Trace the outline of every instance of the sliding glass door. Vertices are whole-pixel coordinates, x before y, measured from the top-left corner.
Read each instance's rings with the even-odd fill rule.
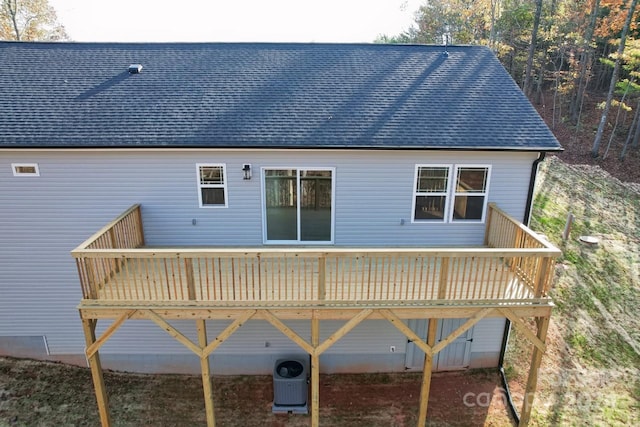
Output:
[[[334,169],[266,168],[263,171],[263,194],[265,243],[333,243],[333,215]]]

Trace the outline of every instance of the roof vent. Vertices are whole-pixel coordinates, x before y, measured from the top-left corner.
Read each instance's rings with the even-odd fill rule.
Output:
[[[136,74],[141,73],[143,66],[140,64],[130,64],[128,68],[128,72],[131,74]]]
[[[451,43],[452,42],[452,38],[449,25],[445,23],[444,28],[444,32],[442,35],[442,40],[444,48],[443,55],[445,58],[449,56],[448,47]]]

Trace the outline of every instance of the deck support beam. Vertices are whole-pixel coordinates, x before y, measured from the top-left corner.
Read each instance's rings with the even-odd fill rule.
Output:
[[[544,353],[546,349],[546,343],[537,336],[528,328],[523,320],[519,317],[514,314],[510,309],[498,309],[504,316],[510,320],[517,330],[523,334],[537,349]],[[536,322],[539,318],[541,317],[536,317]]]
[[[155,323],[162,329],[190,350],[200,357],[202,354],[202,349],[194,343],[188,338],[175,328],[168,323],[160,316],[152,310],[144,310],[146,317],[147,318]]]
[[[118,317],[125,311],[136,309],[130,319],[148,319],[147,311],[151,310],[156,314],[167,320],[192,320],[196,319],[217,320],[226,320],[238,318],[248,310],[257,310],[252,319],[267,320],[268,313],[282,320],[311,319],[311,312],[315,311],[317,316],[321,320],[349,320],[366,308],[361,305],[340,307],[307,306],[299,307],[280,307],[253,305],[241,306],[219,306],[203,304],[196,302],[183,306],[150,305],[120,306],[95,304],[89,301],[83,301],[80,307],[81,319],[113,319]],[[533,305],[499,305],[492,304],[459,305],[432,305],[426,304],[410,306],[376,305],[368,306],[375,311],[369,315],[368,319],[385,319],[382,311],[391,310],[398,319],[461,318],[468,318],[474,316],[480,309],[489,308],[495,309],[484,317],[504,318],[506,312],[512,317],[523,318],[542,317],[551,315],[553,305],[547,302],[543,304]]]
[[[207,339],[206,325],[205,320],[199,318],[196,322],[199,346],[203,349],[202,354],[200,357],[201,373],[202,379],[206,414],[207,426],[210,427],[215,427],[215,422],[214,403],[212,389],[212,385],[208,353],[203,350],[208,346]]]
[[[433,346],[432,351],[434,355],[441,351],[449,344],[464,333],[466,332],[478,322],[482,319],[494,309],[489,308],[485,308],[477,312],[474,316],[469,319],[457,329],[449,334],[446,338],[442,339],[439,343]]]
[[[87,346],[86,350],[86,354],[87,358],[89,358],[98,351],[101,346],[113,335],[120,326],[134,314],[136,310],[131,310],[121,314],[103,333],[98,339],[95,339],[95,326],[94,329],[94,340],[93,344]],[[97,323],[97,320],[94,321]]]
[[[519,307],[481,307],[449,308],[424,307],[420,309],[398,308],[366,308],[343,310],[320,308],[309,309],[306,316],[300,316],[297,310],[295,316],[289,316],[289,310],[254,307],[242,309],[220,309],[220,316],[211,316],[211,309],[203,309],[192,312],[193,308],[176,308],[168,310],[157,307],[111,308],[102,315],[102,310],[87,309],[81,308],[80,312],[87,346],[86,354],[91,370],[102,427],[111,426],[107,395],[98,350],[124,322],[130,319],[146,319],[151,320],[192,351],[200,358],[207,423],[208,427],[215,427],[215,415],[209,355],[249,319],[266,320],[310,355],[311,365],[311,427],[319,427],[320,356],[361,322],[367,319],[386,319],[425,352],[417,426],[424,427],[426,423],[434,356],[456,338],[485,317],[505,317],[511,320],[516,327],[533,345],[532,359],[519,426],[526,426],[530,419],[533,399],[537,384],[538,372],[546,346],[545,341],[550,318],[551,306],[525,308]],[[185,318],[196,314],[204,314],[200,317],[195,316],[198,338],[197,345],[168,323],[166,319]],[[436,344],[438,321],[440,314],[444,317],[460,316],[469,317],[467,321],[443,340]],[[311,340],[307,341],[286,325],[281,319],[306,318],[311,320]],[[234,319],[213,341],[207,342],[206,319],[223,319]],[[414,318],[429,318],[428,334],[425,341],[412,331],[401,319]],[[321,343],[320,337],[320,321],[324,319],[346,319],[346,323]],[[96,339],[96,326],[98,318],[113,318],[114,322]],[[531,332],[524,320],[534,314],[538,333]],[[187,315],[171,316],[183,310]],[[456,313],[446,312],[448,308]]]
[[[277,329],[299,346],[309,354],[315,354],[315,348],[311,345],[303,338],[299,336],[296,332],[292,330],[283,323],[279,318],[272,314],[269,310],[263,311],[263,317]]]
[[[418,419],[417,423],[418,427],[426,427],[426,421],[432,373],[433,365],[433,352],[425,353],[425,359],[423,369],[423,378],[421,387]],[[437,319],[429,319],[429,323],[426,343],[428,347],[433,348],[435,344],[438,321]]]
[[[218,347],[223,343],[238,329],[247,321],[253,317],[256,313],[256,310],[248,310],[242,314],[238,317],[226,328],[210,343],[206,345],[202,349],[202,355],[207,357]]]
[[[523,406],[521,411],[519,427],[527,426],[529,422],[534,399],[537,386],[538,374],[539,369],[544,352],[544,348],[540,348],[536,345],[534,345],[526,389],[525,390]],[[545,343],[548,328],[550,321],[550,316],[536,318],[537,331],[537,339],[543,343]]]
[[[412,330],[399,318],[390,310],[387,309],[379,310],[379,311],[387,320],[401,332],[405,335],[410,342],[412,342],[419,348],[427,355],[433,355],[433,349],[426,343]]]
[[[89,356],[87,353],[87,359],[91,370],[95,393],[102,427],[111,427],[111,419],[109,411],[108,396],[105,389],[103,372],[98,351],[96,350]],[[96,328],[97,320],[87,320],[83,319],[82,322],[87,349],[91,348],[96,342],[95,330]]]
[[[318,356],[327,350],[340,339],[368,317],[373,311],[373,309],[364,309],[348,321],[323,342],[314,348],[314,354],[318,355]]]
[[[320,378],[319,373],[320,369],[319,360],[319,355],[314,351],[311,355],[311,427],[319,427],[319,386]],[[315,350],[319,346],[320,340],[320,334],[319,321],[316,310],[313,309],[311,321],[311,336],[312,346]]]

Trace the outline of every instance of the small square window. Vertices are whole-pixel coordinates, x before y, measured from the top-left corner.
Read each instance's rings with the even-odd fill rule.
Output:
[[[225,164],[198,164],[197,166],[200,207],[227,207],[227,194],[225,168]]]
[[[12,166],[13,176],[39,176],[39,169],[37,163],[13,163]]]

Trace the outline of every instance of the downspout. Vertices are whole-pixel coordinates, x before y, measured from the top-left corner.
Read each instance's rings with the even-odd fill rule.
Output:
[[[534,194],[536,178],[539,164],[544,160],[546,156],[546,152],[540,152],[538,159],[535,160],[532,165],[529,188],[528,192],[523,221],[525,225],[529,226],[532,212]]]
[[[509,319],[505,319],[505,325],[498,365],[502,386],[505,392],[508,408],[517,425],[519,424],[520,418],[517,410],[514,404],[504,369],[504,359],[509,338],[511,322]],[[539,164],[545,159],[546,152],[540,152],[539,157],[533,162],[531,172],[530,181],[526,204],[523,222],[525,225],[529,226],[531,217],[536,178]]]
[[[502,345],[500,354],[499,359],[499,371],[502,387],[505,393],[507,406],[511,414],[517,425],[519,424],[520,418],[517,410],[513,401],[512,397],[504,369],[504,366],[503,366],[505,354],[510,332],[510,327],[511,323],[509,319],[506,319],[505,327],[503,335]]]

